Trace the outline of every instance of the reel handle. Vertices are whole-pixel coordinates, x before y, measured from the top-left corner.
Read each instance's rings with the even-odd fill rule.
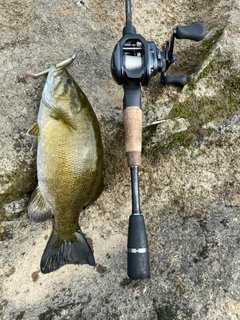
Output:
[[[141,97],[141,88],[140,83],[134,82],[128,82],[123,85],[124,90],[123,109],[123,119],[127,160],[128,165],[131,171],[132,206],[132,214],[129,218],[128,240],[127,269],[127,273],[130,278],[137,279],[150,278],[150,267],[149,260],[148,245],[144,218],[140,210],[140,198],[138,178],[138,169],[141,164],[142,138],[142,120]]]
[[[204,25],[200,23],[194,23],[188,26],[177,26],[175,30],[174,31],[174,36],[178,39],[187,39],[197,41],[199,41],[203,39],[206,33],[206,29]]]

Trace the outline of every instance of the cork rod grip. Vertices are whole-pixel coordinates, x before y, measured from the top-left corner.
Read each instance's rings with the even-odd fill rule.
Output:
[[[138,107],[131,107],[123,110],[123,118],[125,137],[125,145],[127,157],[128,167],[134,166],[140,166],[141,164],[142,139],[142,110]]]

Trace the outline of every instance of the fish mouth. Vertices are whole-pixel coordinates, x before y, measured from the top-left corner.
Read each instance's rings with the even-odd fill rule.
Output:
[[[51,66],[50,71],[51,72],[53,77],[56,78],[60,76],[63,72],[65,68],[63,67],[56,67],[56,65],[52,65],[54,66]]]

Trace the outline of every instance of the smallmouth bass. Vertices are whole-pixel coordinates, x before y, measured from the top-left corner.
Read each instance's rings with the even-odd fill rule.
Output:
[[[28,208],[28,215],[32,221],[41,222],[54,216],[53,230],[41,260],[40,266],[43,273],[50,273],[65,264],[86,264],[95,265],[93,253],[78,224],[79,214],[82,209],[99,197],[103,188],[103,150],[99,125],[95,114],[87,98],[73,78],[64,67],[51,66],[43,91],[37,121],[29,130],[28,134],[34,136],[33,149],[37,149],[37,165],[38,185],[32,195]]]

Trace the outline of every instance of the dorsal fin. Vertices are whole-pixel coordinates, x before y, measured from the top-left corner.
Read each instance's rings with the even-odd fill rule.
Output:
[[[31,136],[39,136],[39,127],[37,122],[33,123],[33,124],[27,132],[28,135]]]
[[[33,153],[37,152],[38,144],[38,138],[36,135],[33,140],[32,146],[30,150],[31,153]]]

